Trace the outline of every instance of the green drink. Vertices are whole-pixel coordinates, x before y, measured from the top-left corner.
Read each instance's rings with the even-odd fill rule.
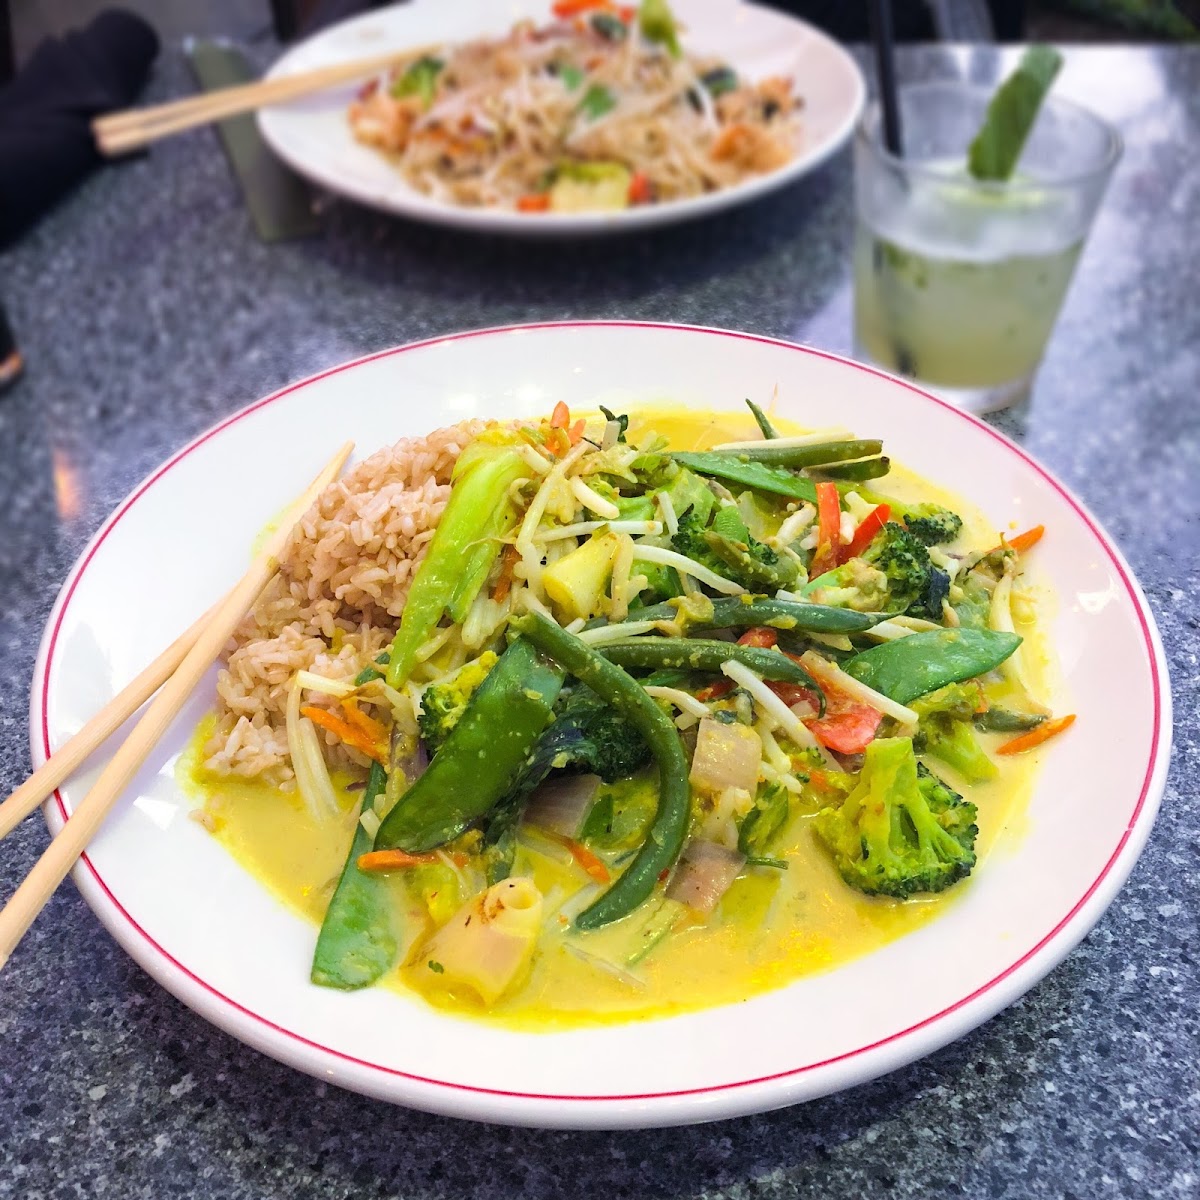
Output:
[[[1032,375],[1041,358],[1082,248],[1082,241],[1048,254],[1014,254],[989,260],[968,260],[945,254],[918,251],[882,237],[860,224],[857,230],[854,257],[855,283],[855,325],[858,342],[872,360],[892,371],[948,388],[967,389],[994,388]]]
[[[1046,99],[1021,155],[1021,172],[1010,178],[976,179],[966,169],[967,147],[987,113],[991,92],[958,83],[931,83],[900,89],[899,98],[906,138],[906,157],[894,157],[880,144],[878,111],[868,112],[855,142],[857,228],[854,253],[854,323],[858,351],[885,369],[926,383],[945,399],[977,413],[1003,407],[1025,396],[1043,355],[1120,148],[1118,136],[1101,120],[1055,97]]]

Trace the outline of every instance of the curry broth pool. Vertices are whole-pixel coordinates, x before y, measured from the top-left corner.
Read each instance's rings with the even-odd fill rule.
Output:
[[[607,973],[596,966],[608,946],[619,946],[635,916],[571,939],[595,955],[587,960],[576,956],[562,937],[568,918],[552,917],[541,932],[528,976],[486,1009],[468,988],[450,986],[425,967],[424,956],[388,973],[383,982],[447,1011],[526,1029],[560,1029],[658,1016],[735,1002],[867,954],[934,919],[971,881],[939,894],[901,901],[865,896],[846,885],[813,834],[810,814],[792,817],[776,848],[789,870],[752,869],[733,884],[707,922],[679,928],[636,966],[639,987],[625,973]],[[315,819],[296,792],[204,771],[202,749],[212,728],[211,717],[200,726],[177,768],[181,784],[202,806],[203,821],[236,859],[287,906],[318,926],[323,918],[355,830],[359,792],[348,790],[350,778],[334,775],[341,813]],[[997,759],[998,778],[966,788],[951,769],[939,764],[939,773],[978,805],[978,856],[982,865],[1006,831],[1021,828],[1037,765],[1036,755]],[[630,438],[650,430],[667,437],[673,448],[704,450],[725,441],[755,436],[756,428],[748,415],[643,408],[632,419]],[[880,488],[900,501],[933,500],[957,511],[963,518],[962,544],[977,549],[996,544],[997,532],[973,506],[894,465]],[[562,846],[529,830],[522,835],[515,873],[531,876],[544,896],[580,890],[580,876]],[[1025,665],[1035,695],[1047,699],[1057,682],[1045,636],[1048,597],[1026,578],[1022,590],[1036,596],[1039,624],[1020,620]],[[401,871],[386,877],[404,959],[412,959],[427,933],[424,904],[409,897]],[[600,789],[629,801],[652,802],[656,786],[653,770]],[[1002,735],[982,735],[985,746],[994,746]]]

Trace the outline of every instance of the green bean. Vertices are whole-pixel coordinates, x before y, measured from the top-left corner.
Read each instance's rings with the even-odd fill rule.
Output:
[[[1029,714],[994,706],[990,706],[986,711],[974,715],[973,722],[977,729],[990,732],[1024,732],[1035,728],[1047,719],[1044,714]]]
[[[597,646],[596,650],[610,661],[624,668],[655,670],[665,668],[681,668],[719,673],[723,664],[729,662],[741,663],[766,680],[786,682],[810,688],[820,695],[820,689],[809,673],[785,654],[775,649],[747,646],[716,640],[646,637],[606,643]]]
[[[509,646],[474,694],[427,769],[403,795],[381,823],[375,842],[376,849],[398,848],[415,854],[446,844],[492,810],[507,795],[537,741],[552,718],[552,710],[562,685],[562,673],[530,644],[519,639]]]
[[[890,469],[890,459],[884,455],[851,462],[835,464],[814,469],[822,478],[841,481],[856,482],[878,478],[888,473]]]
[[[1018,635],[982,629],[951,628],[912,634],[874,647],[856,655],[842,664],[842,669],[865,685],[902,704],[949,684],[971,679],[995,668],[1012,654],[1023,640]]]
[[[687,632],[765,626],[785,631],[810,632],[831,634],[863,632],[886,618],[886,614],[865,613],[832,606],[776,599],[764,596],[738,596],[711,600],[711,615],[693,614],[687,602],[680,605],[667,602],[630,611],[626,621],[677,621]],[[602,618],[588,623],[588,628],[607,624]]]
[[[698,474],[738,484],[758,491],[816,503],[815,481],[786,469],[744,459],[731,452],[681,452],[672,455],[674,461]]]
[[[315,948],[310,977],[315,985],[353,991],[373,983],[389,969],[396,957],[397,944],[392,925],[393,904],[386,881],[378,875],[360,871],[357,865],[358,858],[372,849],[373,840],[361,824],[356,822],[351,847],[339,881],[325,913]],[[362,811],[367,811],[386,786],[386,774],[382,766],[375,762],[372,766],[362,802]]]
[[[768,440],[777,440],[779,435],[762,409],[747,397],[745,402],[749,408],[764,438]]]
[[[646,839],[627,869],[610,888],[576,918],[576,926],[584,930],[595,929],[629,915],[653,893],[661,874],[674,866],[684,843],[690,817],[690,793],[688,762],[677,730],[662,708],[626,672],[550,620],[534,612],[510,622],[512,627],[627,718],[642,733],[658,764],[660,783],[658,807]]]
[[[732,457],[743,462],[756,462],[769,466],[793,469],[813,467],[878,455],[882,449],[882,441],[873,439],[851,439],[828,442],[777,446],[769,442],[708,453]],[[675,454],[674,459],[690,466],[686,459],[698,456],[693,454]]]

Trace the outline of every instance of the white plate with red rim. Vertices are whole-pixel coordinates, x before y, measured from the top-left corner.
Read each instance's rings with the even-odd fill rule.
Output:
[[[1080,502],[1028,455],[988,426],[901,381],[827,353],[745,334],[676,326],[621,323],[569,323],[471,332],[389,350],[327,371],[254,403],[195,440],[140,485],[106,522],[70,573],[49,620],[36,664],[31,703],[32,754],[39,764],[244,572],[254,535],[309,481],[337,443],[353,438],[360,457],[393,440],[470,416],[544,415],[555,402],[622,409],[669,400],[701,408],[742,410],[743,396],[769,398],[778,384],[780,413],[810,427],[836,423],[882,439],[896,459],[976,502],[999,528],[1043,522],[1048,532],[1037,553],[1041,577],[1058,593],[1052,628],[1066,693],[1079,718],[1069,734],[1047,744],[1023,835],[992,851],[954,904],[935,921],[861,959],[737,1004],[665,1019],[554,1033],[525,1033],[452,1017],[388,989],[346,995],[311,986],[306,977],[316,930],[277,901],[193,820],[173,775],[173,762],[214,697],[208,678],[104,825],[74,872],[78,888],[119,943],[159,982],[208,1020],[264,1052],[323,1079],[379,1098],[454,1116],[529,1125],[575,1127],[658,1126],[722,1118],[787,1105],[861,1083],[941,1047],[1011,1003],[1065,956],[1108,906],[1146,842],[1164,786],[1170,748],[1171,704],[1164,656],[1146,600],[1117,549]],[[47,822],[56,832],[96,774],[93,766],[46,804]]]
[[[787,14],[736,0],[672,0],[672,7],[685,30],[682,41],[689,52],[720,57],[749,80],[788,75],[805,102],[803,140],[797,156],[781,168],[731,187],[692,198],[610,212],[525,214],[497,208],[465,207],[437,200],[410,186],[382,154],[354,140],[346,116],[360,84],[334,88],[301,100],[260,110],[258,128],[275,153],[301,174],[321,186],[372,207],[414,219],[480,231],[540,236],[581,235],[630,231],[689,219],[747,202],[786,185],[815,169],[847,142],[863,106],[866,88],[859,68],[843,48],[819,30]],[[505,34],[518,19],[528,18],[542,24],[551,19],[550,0],[414,0],[338,23],[287,51],[266,75],[269,79],[396,50],[399,56],[413,49]]]

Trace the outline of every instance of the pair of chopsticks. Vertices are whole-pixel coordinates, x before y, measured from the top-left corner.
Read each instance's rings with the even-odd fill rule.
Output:
[[[97,118],[92,125],[93,135],[100,151],[109,158],[125,154],[158,140],[199,126],[219,121],[270,105],[285,102],[383,71],[398,61],[418,57],[427,51],[416,48],[323,67],[289,76],[221,89],[201,95],[141,109],[129,109]]]
[[[274,574],[293,527],[322,492],[339,475],[354,446],[346,442],[291,508],[257,555],[249,571],[234,588],[114,698],[0,806],[0,838],[6,835],[73,772],[152,695],[158,694],[63,827],[0,912],[0,968],[78,858],[134,775]]]

